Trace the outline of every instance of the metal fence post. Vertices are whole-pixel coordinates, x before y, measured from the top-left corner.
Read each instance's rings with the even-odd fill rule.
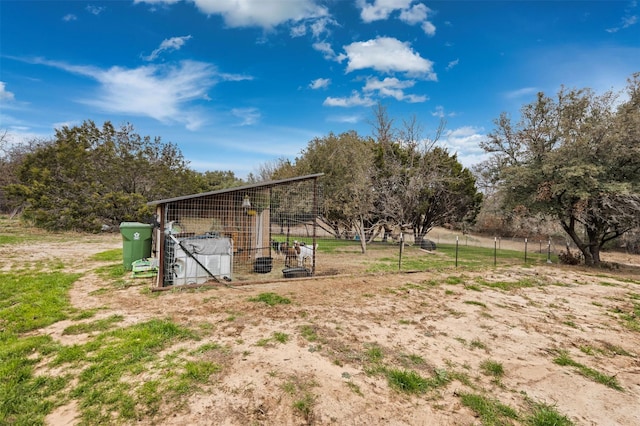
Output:
[[[456,238],[456,243],[455,260],[455,266],[457,269],[458,265],[458,252],[459,240],[457,235]]]
[[[524,257],[524,261],[526,265],[527,259],[527,244],[528,242],[526,237],[525,239],[525,244]]]
[[[497,264],[497,237],[494,237],[494,266],[498,265]]]
[[[403,251],[404,243],[403,232],[400,232],[400,244],[399,253],[398,268],[399,272],[401,270],[401,266]]]

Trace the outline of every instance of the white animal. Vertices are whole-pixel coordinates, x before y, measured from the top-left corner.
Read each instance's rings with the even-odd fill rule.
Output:
[[[314,253],[318,246],[318,244],[311,246],[304,245],[296,241],[295,240],[294,244],[298,257],[298,266],[303,267],[306,260],[308,259],[312,259]]]

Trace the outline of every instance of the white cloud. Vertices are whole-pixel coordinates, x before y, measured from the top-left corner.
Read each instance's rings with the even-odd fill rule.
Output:
[[[176,65],[151,65],[130,69],[115,66],[105,70],[95,67],[70,65],[65,63],[41,59],[37,59],[32,62],[53,67],[94,79],[100,86],[95,98],[82,99],[77,102],[97,107],[101,110],[113,113],[146,116],[165,123],[174,122],[182,123],[190,130],[196,129],[204,122],[197,110],[192,106],[192,102],[209,100],[207,91],[221,80],[236,81],[251,79],[250,77],[220,73],[213,65],[194,61],[183,61]]]
[[[437,77],[433,69],[433,62],[422,57],[412,49],[408,43],[404,43],[394,38],[386,37],[378,37],[378,38],[363,42],[355,42],[344,47],[348,61],[347,72],[369,68],[385,73],[399,72],[414,76],[419,76],[425,79],[436,81]]]
[[[409,25],[415,25],[419,24],[425,33],[430,36],[435,35],[436,29],[435,25],[427,19],[432,12],[424,3],[412,4],[414,0],[375,0],[371,3],[366,0],[357,0],[356,5],[361,11],[361,19],[366,23],[370,23],[376,21],[389,19],[396,11],[399,11],[398,19]]]
[[[291,28],[290,33],[291,37],[295,38],[300,37],[305,35],[307,31],[306,24],[302,23]]]
[[[430,21],[426,21],[422,23],[421,27],[425,33],[429,36],[434,36],[436,32],[436,28],[434,24],[433,25]]]
[[[365,0],[357,0],[356,4],[361,10],[361,18],[364,22],[369,23],[375,21],[388,19],[393,12],[397,10],[407,10],[413,1],[414,0],[375,0],[370,4]]]
[[[240,126],[244,126],[256,124],[260,120],[261,116],[260,111],[256,108],[235,108],[230,111],[234,116],[241,119]]]
[[[144,3],[151,4],[174,4],[179,2],[183,0],[134,0],[134,4]]]
[[[77,16],[73,14],[66,14],[62,19],[63,21],[68,22],[77,20]]]
[[[299,22],[304,20],[324,17],[328,15],[327,8],[318,4],[313,0],[279,1],[249,0],[192,0],[197,8],[202,12],[209,15],[221,15],[228,27],[251,27],[255,26],[269,29],[287,22]]]
[[[400,20],[407,23],[407,24],[414,25],[421,22],[426,20],[429,12],[432,12],[428,7],[421,3],[412,6],[409,8],[402,10],[400,14]]]
[[[0,82],[0,100],[5,101],[13,101],[15,98],[14,93],[11,92],[6,90],[6,83],[1,81]]]
[[[187,41],[193,37],[190,35],[187,36],[175,37],[168,39],[163,40],[159,47],[153,51],[150,55],[142,58],[148,61],[152,61],[156,59],[162,52],[167,51],[172,51],[181,49]]]
[[[446,70],[450,70],[459,64],[459,59],[455,59],[457,60],[451,61],[449,62],[446,67]]]
[[[329,43],[325,42],[317,42],[312,44],[312,48],[322,53],[324,58],[328,60],[336,60],[341,61],[343,57],[336,55],[336,54]]]
[[[375,78],[368,78],[365,86],[362,91],[366,93],[377,92],[382,97],[392,97],[399,101],[405,100],[412,103],[423,102],[429,99],[425,96],[421,96],[409,94],[410,95],[404,94],[404,89],[410,88],[415,85],[415,81],[409,80],[402,81],[396,78],[386,78],[383,80],[379,80]]]
[[[635,0],[630,2],[628,6],[625,10],[625,15],[621,19],[619,25],[615,27],[604,29],[610,33],[615,33],[621,30],[626,29],[638,23],[638,15],[634,14],[634,9],[636,9],[639,3]]]
[[[87,5],[85,9],[90,13],[97,16],[98,15],[102,13],[106,8],[93,5]]]
[[[373,106],[375,103],[371,98],[367,96],[363,97],[358,93],[354,91],[350,97],[343,97],[339,98],[331,97],[327,97],[323,103],[324,106],[339,107],[369,106]]]
[[[533,94],[535,94],[539,91],[534,87],[526,87],[524,88],[523,88],[511,91],[504,94],[505,98],[510,99],[516,99],[526,97],[528,97]]]
[[[335,115],[328,117],[328,119],[327,120],[331,122],[346,123],[354,124],[359,122],[362,121],[363,117],[359,115]]]
[[[483,129],[470,126],[465,126],[452,130],[446,131],[441,140],[441,144],[451,152],[457,154],[459,162],[464,166],[468,168],[488,158],[488,154],[486,154],[479,144],[486,136],[482,133]]]
[[[440,118],[451,117],[455,117],[456,113],[455,112],[445,113],[445,110],[443,106],[439,105],[437,105],[435,110],[431,113],[432,116]]]
[[[320,78],[317,79],[312,81],[309,85],[310,88],[315,90],[316,89],[323,89],[328,87],[331,81],[330,79]]]

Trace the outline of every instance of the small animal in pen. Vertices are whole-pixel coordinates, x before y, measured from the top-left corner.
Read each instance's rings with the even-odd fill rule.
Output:
[[[299,248],[294,245],[295,246],[289,246],[289,245],[285,243],[285,247],[284,245],[283,250],[285,257],[285,266],[288,267],[292,267],[297,266]]]
[[[305,261],[307,260],[311,261],[314,255],[314,253],[317,249],[318,245],[317,242],[314,246],[309,246],[302,242],[295,241],[294,244],[295,251],[297,255],[297,266],[301,267],[305,267]]]

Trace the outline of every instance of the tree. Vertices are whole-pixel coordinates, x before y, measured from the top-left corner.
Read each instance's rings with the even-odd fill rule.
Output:
[[[68,230],[98,231],[105,225],[115,226],[123,221],[146,220],[150,213],[146,201],[202,191],[205,187],[205,182],[199,174],[187,168],[181,153],[175,145],[162,143],[159,138],[142,137],[135,133],[131,125],[124,125],[117,130],[107,121],[100,129],[92,121],[86,121],[82,125],[57,129],[53,141],[35,146],[32,151],[24,155],[16,173],[18,182],[7,186],[8,193],[15,201],[24,204],[24,217],[32,221],[38,226],[52,230]]]
[[[366,253],[366,224],[374,211],[372,186],[373,158],[372,143],[371,139],[360,137],[354,130],[337,135],[331,133],[325,137],[312,140],[295,163],[300,174],[325,173],[322,179],[323,191],[323,198],[322,207],[323,215],[332,226],[336,236],[349,235],[354,229],[359,238],[362,252]]]
[[[600,265],[600,251],[607,242],[619,237],[640,223],[640,72],[629,79],[627,100],[619,104],[620,94],[609,92],[597,96],[591,89],[561,89],[554,100],[540,92],[535,101],[522,107],[520,120],[514,125],[508,115],[503,114],[495,121],[496,127],[481,146],[493,156],[484,166],[503,192],[504,208],[525,211],[531,214],[546,214],[555,218],[582,253],[587,265]]]
[[[459,163],[455,154],[451,154],[445,149],[436,146],[445,128],[445,122],[441,120],[433,137],[428,138],[422,137],[422,128],[415,116],[408,120],[403,121],[403,127],[398,130],[393,130],[385,108],[379,105],[374,110],[374,134],[376,138],[376,170],[375,177],[376,209],[378,222],[384,226],[386,234],[393,225],[405,230],[412,229],[416,242],[421,242],[432,228],[447,223],[458,223],[466,219],[472,219],[477,213],[482,197],[475,187],[475,178],[471,172]]]

